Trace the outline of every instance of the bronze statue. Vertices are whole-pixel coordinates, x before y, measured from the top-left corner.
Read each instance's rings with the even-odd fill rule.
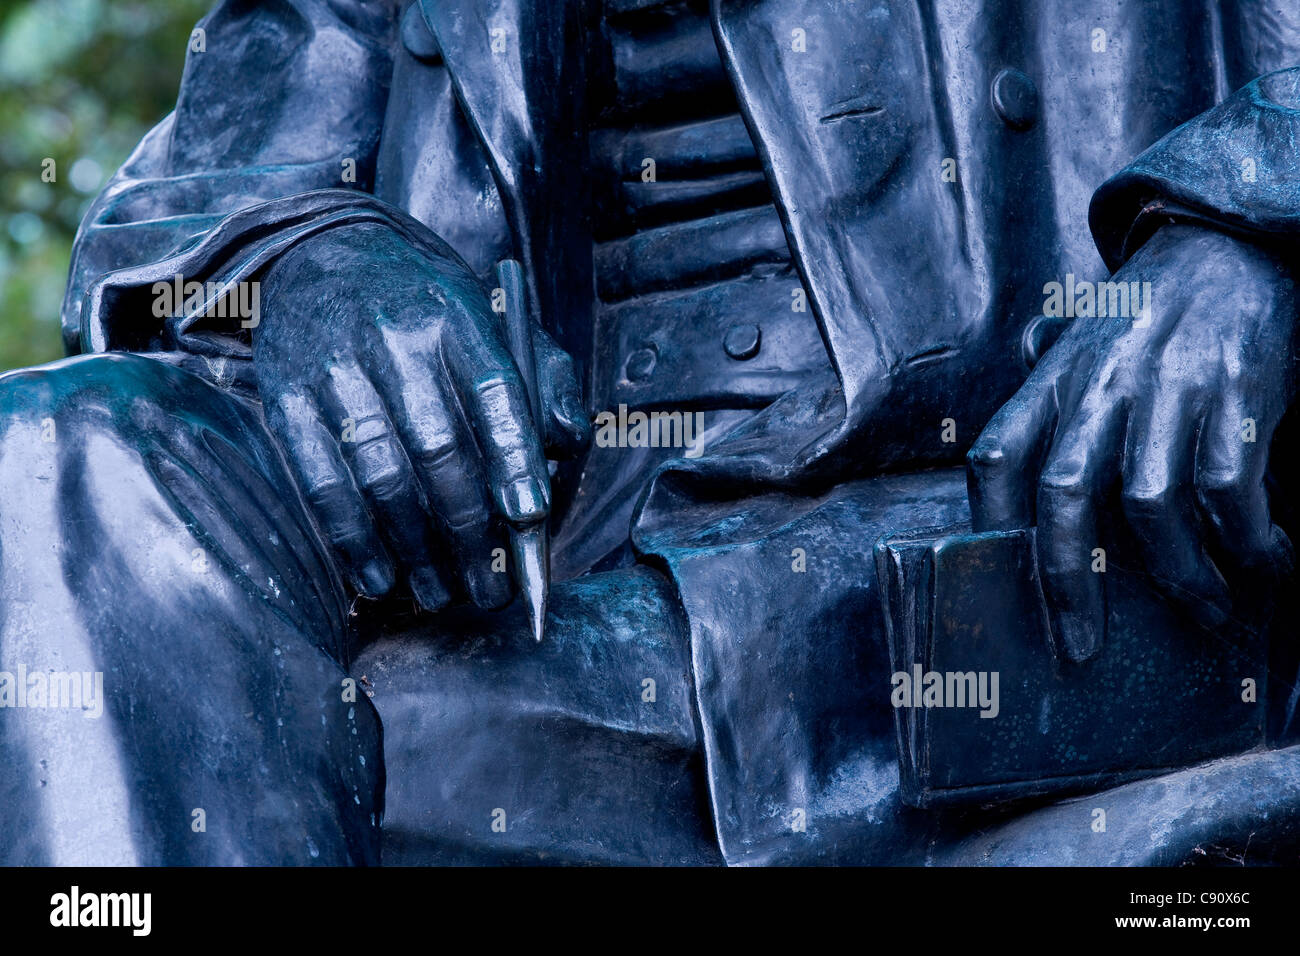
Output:
[[[4,376],[0,390],[0,669],[103,674],[103,712],[17,705],[0,715],[3,862],[1179,863],[1217,852],[1292,861],[1300,844],[1300,748],[1295,747],[1294,477],[1285,458],[1296,384],[1295,237],[1300,220],[1300,12],[1263,0],[1188,5],[1177,0],[500,0],[221,0],[197,28],[175,111],[148,134],[89,211],[77,240],[62,319],[69,360]],[[551,597],[540,644],[516,595],[518,533],[548,528]],[[533,318],[531,369],[505,333],[515,307]],[[509,259],[523,267],[517,307],[496,271]]]

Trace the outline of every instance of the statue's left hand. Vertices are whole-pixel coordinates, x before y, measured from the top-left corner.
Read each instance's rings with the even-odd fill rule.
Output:
[[[1295,396],[1297,304],[1291,272],[1280,258],[1255,244],[1198,226],[1163,226],[1113,277],[1113,281],[1151,283],[1147,318],[1078,317],[1046,354],[1019,392],[996,414],[969,452],[968,475],[974,526],[977,531],[1037,526],[1037,558],[1053,633],[1074,660],[1087,659],[1101,646],[1105,625],[1103,579],[1094,569],[1107,496],[1118,484],[1123,515],[1141,551],[1133,558],[1175,603],[1204,625],[1219,626],[1230,609],[1230,581],[1240,572],[1277,580],[1293,566],[1292,544],[1271,521],[1265,483],[1271,436]]]

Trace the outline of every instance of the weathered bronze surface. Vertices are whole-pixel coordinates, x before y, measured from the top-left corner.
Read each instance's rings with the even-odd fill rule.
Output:
[[[1293,863],[1300,848],[1300,749],[1296,745],[1295,526],[1296,239],[1300,224],[1300,13],[1278,2],[1151,0],[371,0],[221,1],[199,25],[174,111],[147,136],[90,209],[78,236],[62,318],[68,360],[0,377],[0,863],[1186,863],[1217,855]],[[549,524],[552,578],[545,641],[536,643],[510,573],[510,531]],[[537,423],[500,314],[496,266],[521,262],[542,415]],[[923,700],[930,663],[986,676],[980,701]],[[72,672],[87,679],[78,705],[56,702]]]

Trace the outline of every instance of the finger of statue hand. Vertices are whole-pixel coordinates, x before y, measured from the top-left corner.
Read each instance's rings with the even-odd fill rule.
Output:
[[[1133,410],[1124,458],[1122,502],[1125,518],[1136,537],[1144,568],[1159,584],[1163,592],[1209,627],[1223,623],[1230,603],[1227,585],[1204,551],[1195,519],[1193,484],[1198,425],[1202,417],[1193,397],[1181,388],[1165,386]]]
[[[325,402],[337,425],[337,439],[356,482],[395,558],[411,571],[407,577],[414,597],[426,610],[438,610],[450,602],[451,595],[435,554],[425,503],[415,473],[379,393],[357,366],[337,365],[330,370]]]
[[[551,502],[548,470],[537,430],[534,426],[527,393],[510,354],[498,338],[468,322],[462,324],[455,343],[447,351],[447,362],[458,388],[461,403],[475,433],[486,466],[493,500],[500,513],[514,525],[536,524],[548,514]]]
[[[506,540],[492,521],[492,506],[487,491],[484,468],[472,435],[435,377],[435,363],[400,348],[392,352],[392,373],[380,387],[436,521],[434,532],[447,545],[473,603],[483,608],[499,608],[513,597],[509,574],[493,571],[505,567]]]
[[[534,335],[534,345],[544,416],[544,444],[549,458],[570,459],[578,456],[589,446],[592,435],[591,422],[582,401],[582,394],[571,357],[556,345],[549,335],[539,328]]]
[[[1272,522],[1265,480],[1275,415],[1259,418],[1248,415],[1241,394],[1232,389],[1210,407],[1202,427],[1195,478],[1197,501],[1210,526],[1218,550],[1241,570],[1260,571],[1283,578],[1290,577],[1295,559],[1292,544],[1283,531]]]
[[[1027,528],[1035,523],[1036,476],[1057,424],[1057,408],[1054,379],[1043,374],[1031,377],[997,413],[981,433],[967,456],[967,483],[974,530],[978,532]]]
[[[358,593],[376,599],[389,592],[394,584],[394,567],[362,496],[339,449],[336,432],[328,427],[311,400],[297,392],[287,392],[265,405],[268,426],[285,447],[291,468],[302,492],[322,532],[340,561],[344,573]]]
[[[1101,574],[1096,570],[1100,535],[1097,502],[1116,474],[1123,429],[1123,405],[1095,383],[1082,397],[1074,416],[1060,428],[1041,475],[1037,495],[1037,556],[1041,581],[1047,602],[1051,631],[1059,646],[1071,660],[1084,661],[1098,652],[1105,638],[1106,601]]]

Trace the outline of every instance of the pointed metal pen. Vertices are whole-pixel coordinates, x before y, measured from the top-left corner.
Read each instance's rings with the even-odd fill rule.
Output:
[[[497,264],[497,277],[504,296],[505,320],[507,344],[524,383],[534,424],[539,440],[545,442],[545,427],[522,271],[519,261],[507,258]],[[538,643],[543,637],[550,582],[549,536],[547,519],[522,527],[510,525],[509,536],[517,583],[528,609],[532,633]]]

